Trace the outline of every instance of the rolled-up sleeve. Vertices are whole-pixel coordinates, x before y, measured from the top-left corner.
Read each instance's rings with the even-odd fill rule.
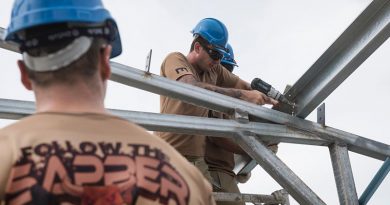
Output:
[[[181,78],[182,76],[187,75],[193,75],[192,71],[190,67],[191,66],[188,62],[184,55],[180,53],[172,53],[167,56],[162,64],[161,69],[161,75],[169,79],[173,80],[177,80]]]

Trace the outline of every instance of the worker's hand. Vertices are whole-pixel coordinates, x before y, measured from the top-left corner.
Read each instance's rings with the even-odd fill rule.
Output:
[[[243,91],[242,94],[241,99],[246,101],[254,103],[260,105],[269,104],[273,105],[277,105],[278,103],[279,102],[275,100],[256,90],[241,90]]]
[[[251,176],[251,172],[244,174],[239,174],[236,176],[236,180],[240,183],[245,183],[249,180]]]

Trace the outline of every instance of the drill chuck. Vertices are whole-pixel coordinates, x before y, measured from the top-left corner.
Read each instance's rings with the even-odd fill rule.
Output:
[[[291,102],[282,94],[274,88],[269,84],[262,80],[258,78],[256,78],[252,80],[251,85],[252,89],[258,90],[258,91],[263,93],[272,98],[280,102],[288,104],[291,104]]]

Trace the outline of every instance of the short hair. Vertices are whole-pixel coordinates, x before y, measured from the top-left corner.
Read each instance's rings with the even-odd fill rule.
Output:
[[[102,45],[107,43],[106,39],[100,38],[93,38],[92,44],[86,53],[84,53],[81,57],[70,64],[59,69],[54,71],[38,72],[31,69],[27,67],[28,77],[37,85],[42,87],[46,87],[54,83],[69,84],[73,84],[76,80],[81,78],[85,80],[89,80],[97,72],[98,61],[97,61]],[[26,49],[26,51],[29,55],[37,57],[46,55],[52,53],[62,49],[74,40],[75,39],[69,40],[60,41],[47,45],[41,46],[36,48]],[[42,26],[26,30],[26,37],[35,35],[44,29],[51,28],[58,28],[64,25],[56,24],[52,24],[50,25]]]
[[[203,46],[207,45],[210,43],[202,37],[198,35],[194,38],[194,39],[191,45],[190,51],[191,53],[194,49],[195,43],[197,42]]]

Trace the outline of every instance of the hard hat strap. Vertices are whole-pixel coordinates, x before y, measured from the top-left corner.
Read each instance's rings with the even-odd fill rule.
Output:
[[[28,68],[34,71],[41,72],[54,71],[69,65],[73,62],[80,58],[83,54],[87,52],[92,44],[93,38],[89,37],[82,36],[77,38],[71,43],[64,48],[54,53],[52,53],[46,56],[42,56],[36,57],[30,55],[26,52],[22,52],[23,59],[25,63]]]
[[[86,27],[80,26],[75,27],[71,26],[68,28],[55,31],[44,31],[40,32],[33,36],[27,39],[20,34],[21,41],[20,50],[23,52],[29,49],[50,45],[59,41],[63,41],[70,40],[77,38],[81,36],[94,37],[101,37],[107,39],[110,43],[115,37],[115,29],[112,29],[112,25],[109,23],[104,24],[106,25],[90,26]]]

